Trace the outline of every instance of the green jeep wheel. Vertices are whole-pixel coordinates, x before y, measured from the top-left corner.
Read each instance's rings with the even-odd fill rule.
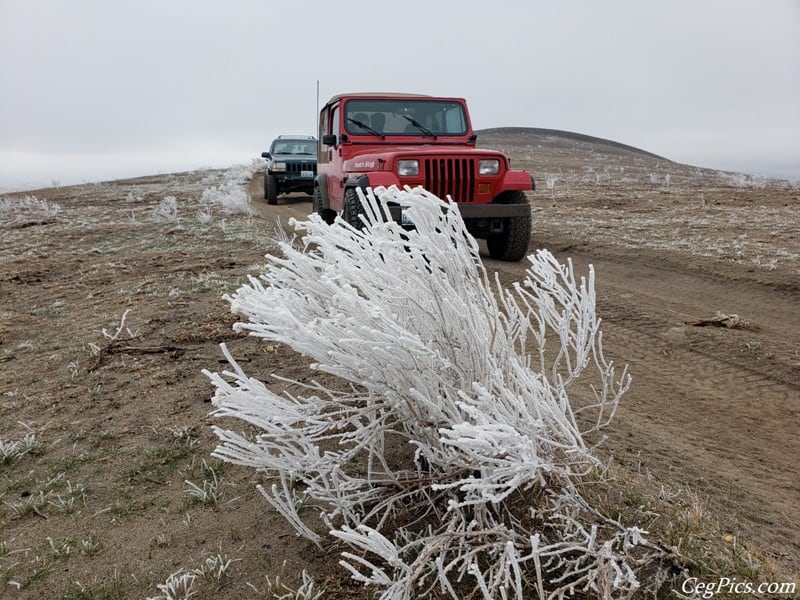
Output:
[[[265,197],[267,204],[272,205],[277,205],[278,186],[276,178],[274,175],[268,173],[265,176]]]

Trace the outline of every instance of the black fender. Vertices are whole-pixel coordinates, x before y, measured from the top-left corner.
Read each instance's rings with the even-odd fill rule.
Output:
[[[368,175],[362,175],[348,178],[345,182],[344,188],[345,190],[361,188],[364,194],[366,195],[366,191],[371,185]],[[381,218],[387,221],[393,220],[400,223],[402,216],[401,207],[396,205],[387,206],[389,213],[387,214],[382,214]]]
[[[361,175],[356,177],[351,177],[346,180],[344,186],[345,190],[349,188],[360,188],[366,192],[366,188],[370,186],[369,177],[366,175]]]

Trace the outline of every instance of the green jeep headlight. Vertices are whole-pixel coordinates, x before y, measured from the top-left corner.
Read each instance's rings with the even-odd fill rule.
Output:
[[[397,164],[398,175],[403,176],[417,176],[419,173],[419,161],[415,159],[407,159],[405,160],[399,160]]]
[[[272,165],[272,170],[275,171],[286,171],[286,163],[280,162],[274,162]]]

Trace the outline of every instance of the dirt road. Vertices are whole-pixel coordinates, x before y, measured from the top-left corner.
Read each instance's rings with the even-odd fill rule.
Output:
[[[647,472],[667,490],[696,493],[716,516],[732,538],[757,545],[774,560],[800,572],[800,376],[800,292],[787,276],[711,261],[692,252],[671,252],[643,247],[630,249],[608,243],[607,239],[575,241],[572,230],[558,234],[558,215],[549,216],[546,209],[534,212],[534,239],[529,250],[546,247],[563,262],[571,258],[577,270],[585,273],[590,262],[597,272],[598,310],[603,322],[605,356],[630,367],[634,383],[624,398],[601,453]],[[258,177],[250,186],[251,200],[265,217],[287,223],[290,217],[304,219],[312,206],[305,196],[285,197],[278,206],[265,206]],[[506,263],[483,257],[488,270],[498,272],[504,285],[522,279],[526,263]],[[711,320],[720,313],[739,316],[739,326],[732,328],[686,324],[692,321]],[[537,229],[547,229],[546,238]],[[535,206],[542,198],[533,196]]]

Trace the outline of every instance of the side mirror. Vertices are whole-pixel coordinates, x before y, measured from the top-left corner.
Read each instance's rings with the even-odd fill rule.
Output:
[[[337,136],[334,134],[324,134],[322,137],[322,144],[328,146],[335,146],[337,141]]]
[[[261,157],[267,159],[271,159],[271,156],[270,152],[266,152],[266,151],[261,153]]]

